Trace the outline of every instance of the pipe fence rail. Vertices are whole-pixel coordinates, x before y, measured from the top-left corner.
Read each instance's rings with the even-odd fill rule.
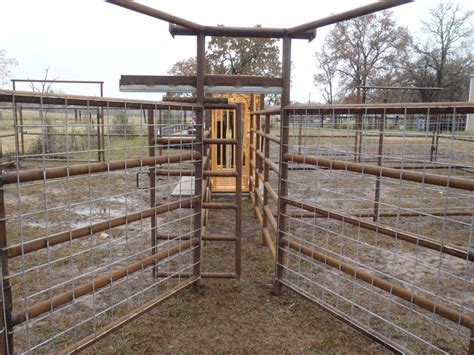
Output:
[[[190,103],[173,103],[76,96],[0,91],[0,108],[2,120],[2,134],[12,134],[12,142],[3,141],[3,153],[10,163],[2,168],[0,196],[0,231],[2,294],[0,347],[3,353],[77,352],[150,309],[180,290],[191,285],[197,286],[201,277],[201,193],[195,193],[197,184],[202,184],[203,145],[202,134],[197,134],[188,144],[158,149],[156,139],[164,134],[187,131],[193,116],[201,117],[202,106]],[[192,175],[191,191],[184,191],[180,183],[181,178]],[[202,120],[197,120],[194,128],[201,133]]]
[[[472,278],[474,257],[473,215],[474,179],[474,132],[466,132],[466,114],[474,113],[474,103],[422,103],[416,104],[315,105],[290,105],[282,110],[278,108],[253,112],[252,117],[251,148],[255,158],[251,175],[251,196],[257,217],[261,224],[263,241],[269,248],[276,265],[276,293],[283,286],[295,291],[394,351],[456,353],[474,351],[474,282]]]

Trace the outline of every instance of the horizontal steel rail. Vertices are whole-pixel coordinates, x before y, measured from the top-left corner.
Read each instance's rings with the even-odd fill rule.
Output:
[[[268,77],[248,75],[233,75],[207,74],[204,77],[204,85],[209,87],[228,86],[232,87],[236,86],[241,87],[245,86],[254,87],[282,87],[282,77]],[[196,87],[196,76],[190,75],[181,75],[177,76],[165,75],[122,75],[120,81],[120,86],[124,87],[138,85],[143,85],[151,87],[163,85],[168,86],[177,86]],[[235,109],[237,108],[236,104],[210,103],[205,103],[205,108],[226,109]],[[192,104],[187,103],[187,105],[197,106]],[[175,102],[173,105],[177,105]]]
[[[441,304],[414,292],[410,289],[385,280],[360,267],[356,267],[332,257],[328,256],[321,252],[303,245],[295,241],[281,238],[281,246],[284,247],[288,246],[292,249],[326,265],[342,271],[347,274],[403,299],[429,311],[472,330],[473,318],[456,310]]]
[[[292,162],[311,165],[322,166],[334,170],[342,170],[377,176],[378,177],[386,177],[427,184],[450,188],[454,188],[471,191],[474,191],[474,180],[463,178],[432,174],[428,174],[412,171],[406,171],[401,169],[397,169],[357,163],[353,163],[339,160],[334,160],[313,156],[286,153],[283,157],[286,162]]]
[[[162,250],[150,256],[144,258],[140,261],[134,262],[126,266],[118,268],[113,271],[96,278],[91,282],[84,283],[76,287],[72,291],[67,291],[35,304],[31,306],[25,311],[19,312],[13,315],[12,320],[13,326],[18,325],[24,322],[28,319],[32,319],[57,308],[79,297],[93,292],[110,284],[115,281],[128,276],[138,271],[143,270],[148,267],[155,265],[157,262],[167,258],[170,256],[191,248],[199,244],[198,239],[192,239]]]
[[[192,208],[201,201],[197,195],[196,197],[181,200],[162,205],[152,208],[93,224],[88,226],[75,229],[32,240],[6,248],[8,258],[12,258],[56,245],[71,241],[77,239],[107,230],[111,228],[117,227],[148,218],[174,210],[181,208]]]
[[[274,106],[276,107],[269,107],[265,109],[253,111],[249,114],[254,115],[260,115],[271,114],[280,115],[281,113],[281,108],[278,106]]]
[[[453,114],[451,113],[461,114],[474,113],[474,103],[470,102],[431,102],[429,103],[396,103],[352,104],[309,105],[289,105],[284,108],[290,115],[293,114],[317,115],[324,114],[429,114]]]
[[[270,134],[266,134],[266,133],[260,130],[258,130],[252,129],[251,131],[257,135],[261,137],[263,137],[267,139],[272,142],[277,143],[275,144],[280,144],[280,139],[278,136]]]
[[[316,32],[313,28],[307,31],[289,34],[287,30],[283,28],[246,27],[211,26],[204,26],[203,30],[196,30],[172,24],[170,24],[169,31],[172,36],[195,36],[202,33],[207,36],[220,37],[225,37],[264,38],[284,38],[285,36],[289,36],[293,39],[305,39],[311,42],[316,36]]]
[[[356,226],[400,240],[414,244],[449,255],[465,260],[474,261],[474,255],[473,253],[440,243],[432,239],[424,237],[419,237],[418,235],[398,230],[378,223],[365,220],[341,213],[318,207],[304,203],[285,197],[281,197],[281,201],[286,204],[325,216],[329,218],[333,219]]]
[[[229,170],[230,171],[219,171],[205,170],[204,172],[204,176],[207,177],[237,177],[237,172]]]
[[[179,291],[193,284],[200,279],[192,275],[189,278],[172,287],[164,293],[144,304],[126,315],[122,316],[110,323],[108,325],[94,333],[82,339],[73,345],[59,352],[61,354],[76,354],[103,338],[112,332],[122,327],[131,321],[146,313]]]
[[[195,151],[183,154],[168,155],[139,159],[133,159],[119,160],[107,162],[87,163],[63,167],[42,169],[34,169],[15,172],[5,172],[1,177],[1,183],[4,185],[9,184],[29,182],[41,180],[67,177],[105,172],[143,167],[148,166],[154,166],[159,164],[174,163],[197,160],[201,158],[200,153]]]
[[[159,109],[182,110],[193,110],[202,109],[202,106],[194,103],[182,103],[158,101],[137,100],[101,97],[91,96],[69,95],[65,95],[46,93],[39,93],[19,91],[4,90],[0,90],[0,102],[34,104],[80,106],[91,108],[95,107],[131,109]]]
[[[236,203],[232,203],[216,202],[205,202],[203,203],[202,204],[202,208],[205,209],[237,209],[238,207]]]
[[[188,28],[200,31],[204,29],[204,26],[191,21],[187,20],[153,8],[147,6],[133,1],[123,0],[105,0],[108,2],[115,5],[155,18]]]
[[[415,0],[391,0],[389,1],[379,1],[363,6],[347,11],[337,14],[332,15],[325,18],[310,22],[297,26],[289,28],[288,32],[290,35],[326,26],[340,22],[349,20],[358,17],[374,13],[380,11],[385,10],[414,1]]]
[[[455,211],[437,212],[422,211],[418,212],[383,212],[378,214],[378,218],[386,218],[409,217],[441,217],[464,216],[471,216],[474,214],[472,212],[460,211]],[[290,211],[285,215],[294,218],[326,218],[326,216],[318,215],[314,212],[304,212]],[[359,213],[351,214],[351,216],[355,217],[359,217],[365,218],[374,217],[373,211],[368,213]]]

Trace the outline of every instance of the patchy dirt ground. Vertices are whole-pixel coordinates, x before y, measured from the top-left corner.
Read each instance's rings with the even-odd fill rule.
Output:
[[[269,251],[261,245],[258,224],[252,212],[250,202],[245,198],[243,206],[243,248],[242,252],[243,276],[241,280],[203,280],[202,294],[198,295],[191,290],[184,290],[156,308],[90,348],[87,353],[121,354],[140,353],[302,353],[308,352],[331,353],[385,353],[385,349],[291,291],[287,290],[279,297],[271,295],[271,284],[274,270]],[[233,248],[226,250],[223,243],[215,242],[204,246],[205,255],[220,255],[219,260],[214,257],[213,263],[232,265]],[[233,227],[232,211],[212,211],[210,228],[228,229]]]

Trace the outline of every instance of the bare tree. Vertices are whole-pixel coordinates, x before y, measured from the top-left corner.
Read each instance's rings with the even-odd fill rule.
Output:
[[[6,50],[2,49],[1,51],[0,49],[0,87],[2,87],[8,83],[7,80],[10,77],[11,73],[11,68],[16,66],[18,65],[18,61],[16,59],[12,58],[8,58]]]
[[[54,81],[58,79],[58,77],[57,77],[53,79],[49,79],[48,77],[50,73],[50,67],[48,66],[45,70],[44,78],[42,82],[38,83],[36,83],[30,82],[30,87],[33,92],[46,93],[51,93],[53,92],[52,87],[54,83]]]
[[[325,38],[325,54],[329,59],[337,63],[337,72],[340,90],[340,99],[344,101],[355,101],[355,86],[364,86],[373,84],[377,79],[386,75],[389,71],[398,66],[398,61],[406,50],[409,35],[407,29],[396,24],[391,11],[383,11],[336,24]],[[362,102],[366,101],[366,92],[362,91]]]
[[[426,91],[420,92],[422,101],[431,101],[439,99],[448,100],[458,100],[466,98],[469,75],[473,69],[472,41],[474,35],[472,19],[473,13],[462,8],[459,4],[451,2],[439,2],[435,7],[429,10],[430,17],[422,21],[422,31],[424,35],[417,36],[418,40],[411,42],[411,59],[405,63],[406,78],[415,86],[435,86],[444,88],[443,92],[434,92]]]
[[[314,76],[314,85],[323,89],[323,97],[326,103],[330,104],[334,103],[335,90],[334,86],[337,78],[338,66],[338,61],[331,57],[330,53],[324,45],[322,49],[316,52],[315,56],[318,67],[317,73]]]

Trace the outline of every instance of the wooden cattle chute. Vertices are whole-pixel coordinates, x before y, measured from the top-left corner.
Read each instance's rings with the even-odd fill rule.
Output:
[[[428,347],[439,352],[439,342],[446,337],[462,337],[466,341],[449,344],[451,351],[472,350],[473,343],[469,336],[473,331],[474,304],[463,301],[474,285],[466,277],[474,261],[472,245],[473,192],[472,137],[454,129],[455,121],[474,111],[474,103],[397,104],[336,105],[290,105],[285,108],[286,120],[280,120],[278,108],[252,112],[251,148],[255,155],[251,177],[251,197],[257,217],[262,227],[263,243],[267,245],[279,271],[277,282],[301,294],[360,330],[402,352],[408,349],[415,351]],[[438,158],[435,163],[430,160],[431,132],[427,125],[424,130],[408,130],[410,120],[420,119],[437,120],[438,115],[448,115],[453,123],[445,136],[449,144],[440,144]],[[355,153],[352,145],[354,127],[345,123],[360,115],[361,121],[362,149]],[[414,282],[396,268],[404,269],[403,263],[413,266],[405,272],[417,279],[434,273],[437,287],[435,292],[430,282],[421,280]],[[415,324],[407,328],[403,326],[409,318],[418,323],[426,322],[436,329],[430,332],[431,338]],[[388,128],[387,117],[397,114],[404,128],[399,132]],[[380,128],[378,135],[364,123],[373,119]],[[396,329],[397,339],[392,339],[379,329]],[[279,157],[277,148],[283,140],[287,142],[286,151]],[[412,338],[413,347],[400,346],[400,339]],[[384,257],[374,264],[369,261],[376,252]],[[277,184],[284,184],[285,195],[275,193]],[[285,207],[276,212],[273,201],[278,201]],[[322,128],[320,116],[331,117]],[[388,296],[374,296],[381,290],[386,291]],[[430,256],[440,265],[428,263]],[[390,268],[384,258],[397,265]],[[459,273],[453,272],[455,264],[461,268]],[[436,233],[430,229],[430,225],[437,226]],[[359,156],[358,163],[354,163],[355,154]],[[275,132],[280,121],[280,134]],[[304,117],[316,117],[313,122]]]

